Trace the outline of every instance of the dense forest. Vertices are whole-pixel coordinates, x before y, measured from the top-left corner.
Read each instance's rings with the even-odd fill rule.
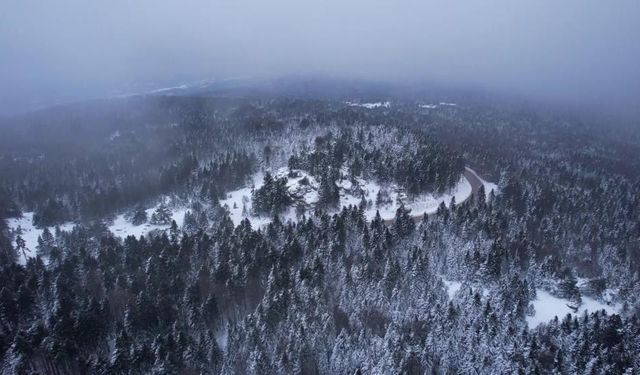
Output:
[[[0,147],[0,366],[2,374],[495,374],[631,374],[640,373],[640,147],[637,136],[623,136],[566,114],[504,105],[469,102],[434,104],[421,98],[388,98],[389,106],[357,106],[339,98],[262,95],[236,96],[142,96],[70,105],[3,120]],[[339,207],[344,177],[401,187],[403,195],[393,220],[367,219],[363,204]],[[458,182],[468,166],[498,186],[489,192],[482,185],[463,201],[442,203],[434,213],[413,212],[403,205],[418,196],[447,194]],[[274,217],[266,224],[245,219],[235,226],[228,208],[220,204],[231,191],[249,188],[254,212]],[[301,185],[317,182],[318,202],[295,221],[277,215],[302,199],[287,188],[297,173],[305,172]],[[34,227],[41,229],[36,248],[28,257],[21,235],[9,222],[32,211]],[[572,312],[533,325],[539,301],[549,294]],[[160,228],[139,236],[120,236],[109,229],[116,216],[124,213],[134,227],[147,222]],[[184,203],[187,210],[179,226],[163,197]],[[250,188],[252,176],[263,172],[262,186]],[[611,308],[583,311],[590,301]],[[285,167],[290,175],[270,173]],[[60,228],[71,221],[71,230]]]

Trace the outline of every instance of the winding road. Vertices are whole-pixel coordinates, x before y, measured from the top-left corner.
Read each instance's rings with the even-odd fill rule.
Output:
[[[481,179],[475,171],[468,167],[465,167],[464,177],[468,180],[472,188],[472,193],[467,199],[474,195],[477,195],[477,192],[479,189],[483,184]]]
[[[483,184],[482,180],[478,174],[472,169],[466,166],[463,174],[469,183],[471,187],[471,194],[466,198],[460,202],[457,202],[457,206],[458,205],[477,195],[479,189]],[[416,223],[420,222],[423,218],[425,214],[419,214],[412,217]],[[394,219],[388,219],[390,220],[385,220],[385,225],[389,226],[393,225]]]

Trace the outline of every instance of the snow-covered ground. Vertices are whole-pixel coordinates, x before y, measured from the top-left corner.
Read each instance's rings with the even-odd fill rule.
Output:
[[[271,222],[272,216],[261,216],[253,215],[252,202],[252,193],[254,189],[259,189],[263,184],[264,172],[257,172],[252,177],[250,185],[244,188],[229,192],[226,199],[220,200],[220,205],[228,210],[231,218],[236,226],[244,219],[248,217],[253,227],[261,227],[266,225]],[[318,202],[318,195],[317,190],[319,185],[315,178],[302,171],[296,171],[298,177],[288,177],[288,172],[288,168],[281,168],[273,173],[274,178],[278,178],[287,176],[287,187],[291,193],[301,198],[310,206]],[[295,211],[295,207],[290,207],[279,217],[285,221],[296,221],[298,218]],[[306,178],[307,184],[301,183]]]
[[[457,104],[455,103],[441,102],[437,104],[420,104],[419,106],[420,108],[429,109],[435,109],[439,107],[446,106],[457,106]]]
[[[416,215],[435,213],[442,201],[448,206],[453,196],[458,203],[468,198],[472,192],[472,188],[468,180],[462,175],[456,186],[448,192],[442,195],[425,194],[409,199],[401,188],[396,184],[388,184],[382,185],[374,181],[357,178],[353,180],[347,178],[349,172],[343,169],[341,172],[342,176],[336,183],[340,190],[339,208],[360,204],[363,196],[368,203],[364,213],[367,220],[372,220],[378,210],[382,219],[387,220],[393,219],[401,202]],[[264,226],[271,221],[272,217],[256,216],[252,214],[252,190],[262,187],[264,174],[258,171],[252,178],[250,186],[227,193],[227,198],[220,201],[221,205],[229,210],[230,216],[236,226],[245,218],[248,218],[254,227]],[[291,193],[302,198],[310,211],[318,200],[318,183],[315,178],[300,170],[296,170],[297,177],[289,178],[287,185]],[[295,207],[290,208],[279,217],[284,221],[296,221],[298,218]],[[381,190],[387,193],[388,198],[386,203],[377,205],[376,201],[378,194]],[[275,177],[288,176],[288,168],[281,168],[272,173]],[[307,184],[300,183],[306,180]]]
[[[113,223],[108,228],[113,234],[119,237],[124,238],[130,235],[137,237],[145,235],[154,230],[167,230],[171,225],[155,225],[148,222],[138,226],[134,225],[128,220],[126,218],[124,214],[120,214],[114,219]],[[185,214],[188,210],[184,207],[180,207],[176,208],[171,208],[171,217],[176,223],[178,227],[181,227],[183,223]],[[145,210],[149,219],[150,219],[152,215],[158,206],[156,206]]]
[[[347,101],[346,104],[353,107],[360,107],[368,109],[380,108],[381,107],[385,108],[389,108],[391,104],[389,101],[381,102],[367,103],[363,103],[351,102]]]
[[[485,189],[485,193],[488,200],[489,194],[493,189],[495,195],[499,193],[497,184],[490,182],[486,181],[479,176],[474,170],[468,167],[464,168],[470,173],[474,175],[483,185]]]
[[[421,103],[420,108],[429,109],[434,109],[438,108],[438,105],[436,104],[422,104]]]
[[[25,242],[27,256],[32,257],[36,255],[36,248],[38,244],[38,237],[42,234],[43,229],[36,228],[33,224],[33,212],[24,212],[21,218],[11,218],[7,220],[8,226],[13,234],[13,244],[15,247],[15,236],[19,234]],[[123,238],[129,235],[133,235],[137,237],[141,235],[145,235],[153,230],[165,230],[169,228],[169,225],[154,225],[147,223],[137,226],[134,225],[126,219],[124,213],[116,217],[112,225],[108,227],[111,232],[118,236]],[[178,227],[182,226],[187,208],[183,207],[171,208],[171,218],[175,220]],[[69,222],[57,226],[63,231],[70,231],[75,227],[75,223]],[[146,210],[149,219],[157,207],[157,206]],[[24,255],[20,252],[19,257],[19,262],[25,263]],[[55,233],[55,227],[48,227],[52,234]]]
[[[171,87],[168,87],[157,89],[150,91],[150,93],[161,93],[169,91],[178,90],[185,90],[189,88],[189,85],[185,84],[180,85]]]
[[[614,314],[619,312],[621,307],[619,304],[608,304],[600,302],[590,297],[582,296],[582,304],[576,308],[569,307],[576,305],[569,300],[553,296],[548,292],[541,289],[536,289],[536,299],[531,302],[535,312],[533,316],[527,316],[526,321],[529,328],[535,328],[541,324],[550,322],[557,316],[560,321],[568,314],[572,314],[572,316],[582,316],[585,312],[589,313],[604,310],[609,314]],[[442,278],[446,291],[451,301],[455,295],[460,289],[463,283]],[[488,297],[488,290],[482,289],[482,295]]]
[[[582,296],[582,303],[575,312],[570,306],[573,305],[569,300],[556,297],[543,290],[537,289],[536,293],[538,297],[532,302],[535,312],[535,314],[526,318],[527,323],[530,328],[534,328],[542,323],[546,323],[552,320],[557,316],[561,321],[568,313],[580,316],[586,312],[594,312],[604,310],[609,314],[617,313],[620,309],[620,305],[608,305],[595,300],[593,298]]]
[[[471,194],[472,188],[467,179],[461,176],[460,180],[453,189],[444,195],[424,194],[418,196],[412,199],[408,199],[405,193],[395,184],[388,184],[383,186],[373,181],[366,181],[362,179],[356,179],[357,186],[361,188],[368,203],[365,213],[365,217],[369,220],[373,219],[378,211],[382,219],[389,220],[394,218],[397,210],[400,206],[400,202],[404,203],[405,207],[411,210],[413,215],[430,214],[435,213],[442,201],[448,206],[453,196],[457,203],[461,202],[468,198]],[[351,205],[358,205],[361,201],[361,197],[353,194],[352,182],[347,180],[342,180],[337,184],[341,188],[340,207],[345,207]],[[376,205],[376,200],[378,193],[382,190],[388,192],[389,199],[389,203],[382,205]]]
[[[21,218],[11,218],[7,220],[8,226],[16,235],[20,235],[25,242],[26,250],[26,254],[31,257],[35,256],[38,243],[38,238],[44,230],[36,228],[33,224],[33,212],[27,212],[23,214]],[[58,226],[62,231],[71,231],[75,225],[74,223],[65,223]],[[19,254],[19,262],[24,264],[25,260],[23,254]],[[52,234],[55,232],[54,228],[49,228]],[[13,244],[15,247],[15,237]]]
[[[462,285],[463,284],[457,281],[454,281],[443,279],[442,280],[445,285],[450,300],[452,300],[453,299],[455,294],[459,291]]]

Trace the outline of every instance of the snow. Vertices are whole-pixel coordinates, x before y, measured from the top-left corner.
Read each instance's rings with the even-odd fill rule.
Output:
[[[169,91],[178,90],[185,90],[189,88],[189,85],[185,84],[180,85],[171,87],[168,87],[157,89],[150,91],[150,93],[161,93]]]
[[[250,186],[227,193],[227,197],[220,201],[220,205],[228,210],[231,219],[235,225],[239,225],[241,221],[248,217],[253,227],[263,227],[272,221],[272,216],[258,216],[252,214],[252,193],[254,189],[259,189],[263,184],[264,172],[256,172],[251,179]],[[319,198],[317,191],[319,184],[314,177],[301,170],[295,170],[297,177],[289,177],[287,168],[281,168],[272,173],[275,178],[288,177],[287,187],[292,194],[301,198],[308,205],[316,204]],[[294,206],[289,208],[281,214],[280,218],[285,221],[298,221]],[[301,181],[306,178],[308,185],[302,184]]]
[[[582,303],[576,311],[568,306],[573,305],[569,300],[556,297],[545,291],[538,289],[536,298],[532,303],[535,310],[535,314],[526,318],[527,323],[530,328],[534,328],[542,323],[546,323],[553,320],[557,315],[558,319],[562,319],[568,314],[581,316],[586,312],[594,312],[604,310],[609,314],[616,314],[620,309],[620,305],[609,305],[599,302],[592,298],[583,296]]]
[[[21,236],[25,242],[27,255],[33,258],[36,254],[36,248],[38,244],[38,238],[44,230],[36,228],[33,224],[33,212],[24,212],[21,218],[11,218],[7,220],[8,227],[14,232],[21,228]],[[71,231],[75,225],[74,223],[69,222],[57,226],[63,231]],[[27,263],[22,254],[19,254],[19,260],[22,264]],[[55,232],[54,227],[49,227],[52,234]]]
[[[390,107],[390,102],[388,101],[384,101],[386,102],[363,103],[351,102],[346,102],[347,105],[354,107],[360,107],[368,109],[381,108],[379,107],[388,108]]]
[[[420,108],[429,109],[435,109],[439,107],[446,106],[457,106],[457,104],[455,103],[441,102],[437,104],[420,104],[419,106]]]
[[[453,299],[454,295],[459,291],[462,285],[463,284],[457,281],[454,281],[443,279],[442,280],[445,285],[450,300]]]
[[[411,209],[414,215],[431,214],[436,212],[439,206],[443,202],[448,206],[453,196],[458,204],[469,198],[472,192],[472,188],[468,180],[463,175],[454,188],[442,195],[432,194],[423,194],[410,199],[397,184],[381,184],[375,181],[360,178],[350,179],[348,171],[344,167],[341,171],[342,176],[336,183],[340,190],[339,208],[329,213],[336,213],[344,207],[360,205],[363,194],[367,202],[364,212],[366,220],[372,220],[378,210],[383,220],[390,220],[394,218],[401,201],[407,209]],[[251,199],[253,190],[262,187],[264,172],[258,172],[253,175],[249,186],[228,193],[226,198],[220,201],[221,206],[227,209],[234,224],[239,225],[242,220],[246,218],[250,220],[253,227],[262,227],[270,223],[273,217],[252,215],[252,204]],[[301,198],[307,206],[307,213],[318,201],[318,188],[319,184],[314,177],[301,170],[293,170],[297,177],[288,177],[287,187],[292,194]],[[291,206],[279,217],[284,221],[295,221],[299,219],[295,211],[295,207]],[[377,194],[382,190],[388,192],[389,199],[387,204],[376,205]],[[271,173],[277,178],[287,176],[289,171],[287,168],[281,168]],[[302,184],[301,181],[306,178],[307,184]]]
[[[134,225],[126,219],[124,214],[120,214],[115,218],[113,222],[108,228],[113,234],[119,237],[124,238],[130,235],[137,237],[143,236],[155,230],[167,230],[171,225],[153,225],[148,222],[138,226]],[[171,217],[176,223],[178,227],[181,227],[183,223],[185,214],[188,210],[184,207],[171,208]],[[159,205],[159,204],[146,210],[147,216],[150,219],[152,215]]]
[[[251,199],[253,190],[261,187],[263,183],[264,173],[262,172],[253,174],[250,186],[227,193],[227,198],[219,201],[220,205],[228,210],[231,219],[236,226],[240,224],[240,222],[246,218],[249,218],[253,226],[263,226],[267,224],[271,221],[271,218],[255,216],[250,215],[252,208],[252,203]]]
[[[421,108],[430,109],[435,109],[439,106],[436,104],[421,104],[420,106]]]
[[[476,177],[483,185],[485,190],[486,198],[487,199],[489,198],[489,194],[493,189],[494,193],[494,194],[498,194],[499,190],[498,191],[498,186],[494,183],[493,183],[486,181],[479,176],[474,170],[468,167],[465,167],[465,169]]]
[[[7,222],[9,229],[16,234],[19,227],[21,231],[21,236],[25,242],[27,255],[33,258],[36,254],[36,248],[38,244],[38,237],[42,234],[43,230],[33,226],[33,212],[26,212],[19,218],[9,218]],[[115,218],[113,222],[108,228],[114,235],[123,238],[132,235],[137,237],[145,235],[154,230],[167,230],[171,225],[153,225],[148,222],[139,226],[135,226],[126,219],[124,214],[120,214]],[[183,223],[185,213],[188,211],[186,207],[175,207],[171,209],[171,217],[180,228]],[[63,231],[70,231],[77,225],[71,221],[57,226]],[[158,206],[158,205],[146,210],[149,219]],[[26,262],[22,254],[19,254],[19,261],[23,264]],[[55,227],[48,227],[52,233],[55,233]],[[15,246],[15,236],[13,239]]]
[[[358,184],[364,192],[365,197],[368,202],[371,201],[364,213],[367,220],[372,220],[378,211],[383,220],[390,220],[394,218],[397,210],[400,206],[400,202],[404,203],[405,208],[411,209],[413,215],[430,214],[435,213],[442,202],[448,206],[453,195],[458,203],[467,199],[471,194],[472,188],[467,179],[461,176],[460,180],[452,190],[442,195],[425,194],[409,199],[401,188],[395,184],[388,184],[383,186],[374,181],[366,181],[362,179],[357,179]],[[360,204],[361,198],[352,194],[341,192],[340,203],[340,207]],[[383,205],[377,206],[375,202],[379,191],[385,189],[389,194],[390,203]],[[338,187],[345,187],[339,184]]]
[[[16,234],[19,227],[21,231],[21,236],[25,242],[27,255],[31,257],[35,256],[38,243],[38,237],[42,234],[43,229],[36,228],[33,224],[33,212],[24,212],[21,218],[9,218],[7,222],[9,229]],[[133,225],[126,219],[124,214],[120,214],[114,219],[113,223],[107,228],[115,235],[123,238],[130,235],[138,236],[145,235],[154,230],[165,230],[169,228],[169,225],[154,225],[147,223],[137,226]],[[178,227],[182,226],[187,207],[176,207],[171,210],[171,218],[175,220]],[[57,226],[63,231],[70,231],[77,225],[71,221]],[[146,210],[149,219],[158,206],[156,206]],[[19,262],[25,263],[24,257],[19,253]],[[52,233],[55,233],[55,227],[48,227]],[[13,239],[15,244],[15,236]]]

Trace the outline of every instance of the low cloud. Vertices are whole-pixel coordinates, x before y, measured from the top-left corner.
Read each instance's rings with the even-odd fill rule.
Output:
[[[581,101],[632,100],[640,95],[640,2],[629,0],[610,2],[583,0],[518,2],[503,0],[436,1],[290,0],[259,1],[255,0],[190,0],[84,1],[4,0],[0,11],[0,113],[47,103],[156,88],[185,81],[243,76],[271,76],[295,74],[323,74],[341,77],[392,80],[424,80],[446,84],[465,85],[541,98]]]

